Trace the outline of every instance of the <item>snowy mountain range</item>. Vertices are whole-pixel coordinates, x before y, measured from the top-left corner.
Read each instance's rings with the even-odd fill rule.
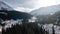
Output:
[[[9,6],[9,5],[2,1],[0,1],[0,10],[13,10],[13,8]]]
[[[46,7],[43,7],[32,11],[29,13],[36,16],[37,15],[43,15],[52,14],[58,11],[60,11],[60,3],[59,5],[55,5]]]

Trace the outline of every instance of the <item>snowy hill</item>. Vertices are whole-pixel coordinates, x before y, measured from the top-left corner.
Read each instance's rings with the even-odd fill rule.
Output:
[[[1,1],[0,2],[0,10],[12,10],[14,9],[5,3],[6,2]]]
[[[43,7],[32,11],[29,13],[36,16],[37,15],[42,15],[43,14],[44,15],[54,13],[57,11],[60,11],[60,3],[59,5],[55,5],[46,7]]]

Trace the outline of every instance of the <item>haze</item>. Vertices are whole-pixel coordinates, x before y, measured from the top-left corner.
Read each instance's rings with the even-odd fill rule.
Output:
[[[39,8],[44,7],[55,5],[56,5],[60,4],[60,0],[0,0],[5,2],[16,10],[19,11],[27,12],[31,12],[31,11]]]

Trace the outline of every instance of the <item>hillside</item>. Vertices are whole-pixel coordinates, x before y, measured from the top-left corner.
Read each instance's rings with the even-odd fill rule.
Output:
[[[16,11],[10,11],[0,10],[0,19],[4,20],[8,20],[12,19],[16,20],[17,19],[21,19],[26,20],[31,18],[33,16],[27,13]]]
[[[56,11],[60,11],[60,4],[58,5],[49,6],[45,7],[42,7],[38,9],[32,11],[29,13],[35,16],[40,15],[42,15],[52,14],[55,13]]]
[[[2,1],[0,1],[0,10],[9,10],[7,11],[11,10],[9,11],[14,10],[13,8],[6,3]]]

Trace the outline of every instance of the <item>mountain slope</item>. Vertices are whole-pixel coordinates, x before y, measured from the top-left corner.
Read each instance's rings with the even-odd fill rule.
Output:
[[[4,2],[0,1],[0,10],[13,10],[13,8],[8,5]]]
[[[44,15],[52,13],[55,13],[56,11],[60,11],[60,3],[59,5],[55,5],[46,7],[44,7],[31,11],[30,14],[35,15],[42,15],[43,14]]]
[[[17,19],[21,19],[26,20],[31,18],[33,16],[27,13],[15,11],[10,11],[0,10],[0,19],[4,20],[8,20],[12,19],[16,20]]]

